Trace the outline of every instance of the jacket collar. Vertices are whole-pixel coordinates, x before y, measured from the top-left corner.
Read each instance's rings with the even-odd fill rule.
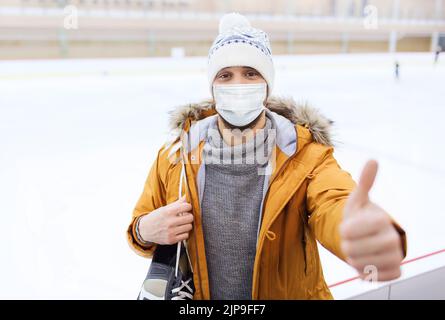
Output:
[[[291,134],[289,129],[298,125],[303,126],[309,130],[312,140],[318,143],[329,146],[333,146],[333,141],[331,132],[331,128],[334,122],[320,113],[319,110],[310,106],[306,103],[302,104],[297,103],[291,98],[286,98],[271,96],[266,103],[266,107],[272,117],[276,122],[278,143],[281,149],[290,155],[291,151],[296,151],[295,143],[298,138]],[[216,113],[214,100],[207,99],[196,103],[191,103],[178,106],[169,112],[169,132],[170,136],[166,144],[166,149],[173,146],[169,153],[171,155],[179,149],[181,142],[177,139],[184,133],[188,134],[189,138],[188,152],[196,148],[200,141],[204,139],[207,133],[206,129],[212,121],[216,121]]]

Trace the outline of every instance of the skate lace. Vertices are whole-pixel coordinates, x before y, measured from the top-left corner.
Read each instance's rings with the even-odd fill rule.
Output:
[[[190,278],[186,281],[181,279],[181,285],[178,287],[171,290],[171,294],[178,294],[174,297],[170,300],[180,300],[193,299],[193,292],[192,288],[188,285],[192,280],[194,278]],[[189,255],[188,253],[186,240],[183,240],[177,243],[176,263],[175,268],[175,277],[178,277],[179,266],[179,262],[181,254],[181,244],[183,243],[186,250],[189,265],[193,273],[193,271]],[[185,169],[184,163],[182,163],[180,178],[179,189],[179,199],[182,195],[182,188],[183,180],[186,180]],[[189,292],[183,290],[185,287]]]
[[[190,278],[186,281],[181,280],[181,284],[179,287],[172,289],[171,293],[173,294],[177,294],[178,295],[174,297],[173,296],[171,300],[180,300],[193,299],[193,295],[190,293],[193,293],[193,291],[191,287],[187,284],[193,279],[191,278]],[[183,290],[185,288],[189,290],[189,292],[187,292]]]

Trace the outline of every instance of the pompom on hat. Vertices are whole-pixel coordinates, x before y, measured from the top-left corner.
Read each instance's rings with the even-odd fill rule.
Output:
[[[231,13],[223,16],[220,21],[219,26],[219,33],[212,45],[209,51],[208,60],[208,79],[211,93],[213,90],[213,82],[218,72],[223,68],[235,66],[246,66],[256,69],[263,77],[267,81],[269,96],[273,88],[275,72],[274,67],[269,39],[267,34],[263,31],[252,27],[250,23],[246,17],[237,13]]]

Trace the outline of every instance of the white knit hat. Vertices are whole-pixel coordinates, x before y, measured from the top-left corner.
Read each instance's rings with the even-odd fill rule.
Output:
[[[235,66],[247,66],[255,69],[261,74],[268,84],[268,89],[269,95],[272,90],[274,85],[274,74],[275,74],[270,43],[267,34],[263,31],[252,27],[246,17],[237,13],[231,13],[223,16],[220,21],[219,28],[219,34],[213,43],[209,51],[208,60],[208,79],[210,87],[210,91],[213,92],[213,82],[218,72],[223,68]]]

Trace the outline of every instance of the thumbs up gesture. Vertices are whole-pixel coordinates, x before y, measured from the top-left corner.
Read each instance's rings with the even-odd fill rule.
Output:
[[[374,182],[377,173],[378,163],[373,160],[369,160],[366,164],[361,174],[357,187],[350,195],[345,206],[343,220],[340,226],[341,248],[346,257],[346,262],[355,268],[358,272],[361,279],[367,279],[371,276],[373,280],[380,281],[386,281],[398,278],[401,274],[400,265],[403,258],[403,253],[400,237],[392,223],[389,215],[381,208],[369,200],[369,192]]]

